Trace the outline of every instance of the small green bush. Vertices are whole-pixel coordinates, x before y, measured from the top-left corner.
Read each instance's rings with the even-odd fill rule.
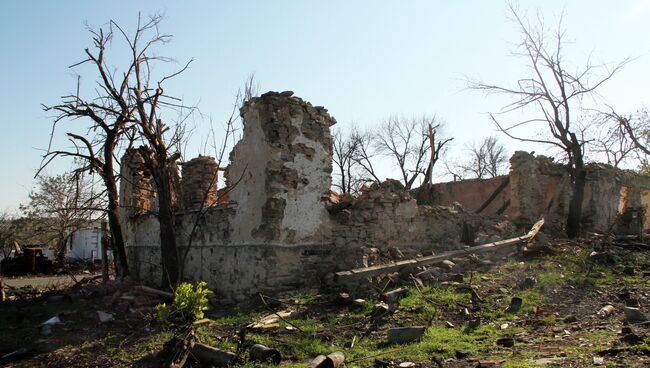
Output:
[[[204,311],[208,309],[208,295],[212,292],[206,287],[208,283],[201,281],[195,287],[190,283],[183,283],[178,286],[175,292],[173,303],[169,306],[164,303],[156,306],[156,313],[159,320],[164,323],[177,324],[188,323],[204,317]]]

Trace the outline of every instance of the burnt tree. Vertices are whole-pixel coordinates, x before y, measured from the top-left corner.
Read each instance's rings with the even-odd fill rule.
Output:
[[[561,17],[554,32],[549,35],[540,16],[534,24],[520,14],[511,4],[509,8],[514,23],[519,27],[522,38],[515,55],[524,58],[532,73],[519,79],[515,86],[503,86],[474,81],[470,81],[470,87],[490,93],[504,94],[511,97],[515,100],[503,108],[501,112],[489,115],[499,130],[511,138],[526,142],[545,144],[559,148],[567,158],[572,184],[572,192],[566,224],[566,232],[569,237],[576,237],[580,232],[586,175],[584,157],[584,149],[585,141],[580,126],[573,116],[574,112],[579,109],[582,98],[594,94],[597,88],[610,79],[626,62],[621,63],[609,68],[605,65],[597,66],[589,64],[578,70],[567,66],[563,57],[564,35]],[[501,119],[501,115],[525,108],[535,110],[536,117],[506,124]],[[549,138],[535,138],[518,135],[515,129],[526,126],[530,132],[532,124],[544,124]]]

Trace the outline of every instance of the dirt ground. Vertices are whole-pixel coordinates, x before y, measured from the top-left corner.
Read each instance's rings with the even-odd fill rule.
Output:
[[[361,283],[281,297],[261,297],[248,305],[226,306],[215,303],[207,314],[210,321],[197,328],[197,338],[208,345],[239,353],[242,367],[267,366],[249,361],[248,350],[255,343],[278,349],[282,355],[281,367],[306,367],[315,356],[341,350],[345,355],[347,367],[650,367],[650,324],[641,317],[650,316],[650,251],[642,245],[626,244],[602,237],[572,241],[545,238],[526,250],[513,247],[513,253],[485,262],[459,263],[438,277],[416,279],[405,273]],[[156,367],[161,364],[163,346],[175,333],[158,322],[153,315],[153,307],[159,300],[132,295],[128,287],[116,285],[104,286],[89,283],[43,294],[33,299],[17,300],[0,305],[0,356],[24,348],[23,354],[4,359],[4,366],[11,367]],[[389,328],[423,325],[425,334],[410,342],[395,345],[386,341]],[[408,295],[390,304],[389,311],[380,314],[377,306],[381,293],[401,287],[408,287]],[[51,327],[51,334],[44,336],[38,325],[56,315],[62,322]],[[112,313],[114,321],[103,323],[98,321],[97,310]],[[613,306],[606,312],[599,312],[607,305]],[[517,298],[521,298],[521,306],[516,308]]]

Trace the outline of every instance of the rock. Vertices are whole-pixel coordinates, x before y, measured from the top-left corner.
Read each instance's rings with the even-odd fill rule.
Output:
[[[630,266],[625,266],[623,270],[623,274],[627,275],[628,276],[633,276],[635,275],[635,271],[634,267]]]
[[[455,355],[456,359],[462,359],[466,358],[471,355],[470,354],[469,352],[461,351],[457,351],[459,350],[455,351]]]
[[[623,309],[625,316],[625,321],[633,323],[639,322],[643,322],[647,321],[647,317],[641,312],[639,308],[625,306]]]
[[[444,260],[441,264],[445,267],[450,270],[454,268],[456,265],[455,263],[449,260]]]
[[[599,366],[604,365],[604,358],[602,357],[598,357],[594,356],[592,360],[593,364]]]
[[[398,365],[399,368],[412,368],[416,367],[416,364],[413,362],[403,362]]]
[[[359,299],[354,299],[352,303],[354,307],[361,308],[365,306],[366,304],[366,300],[358,298]]]
[[[402,327],[392,328],[388,330],[388,342],[394,344],[404,344],[412,342],[418,340],[423,335],[426,330],[426,326],[416,326],[412,327]]]
[[[99,310],[95,312],[97,312],[97,316],[100,323],[106,323],[111,322],[115,320],[113,314],[107,313]]]

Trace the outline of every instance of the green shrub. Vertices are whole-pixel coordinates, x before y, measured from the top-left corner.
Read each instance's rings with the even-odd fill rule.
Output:
[[[164,303],[156,306],[156,313],[160,321],[172,324],[181,324],[191,322],[204,317],[204,311],[208,309],[208,295],[212,292],[206,287],[208,283],[201,281],[195,287],[190,283],[183,283],[179,285],[175,291],[174,299],[170,307]]]

